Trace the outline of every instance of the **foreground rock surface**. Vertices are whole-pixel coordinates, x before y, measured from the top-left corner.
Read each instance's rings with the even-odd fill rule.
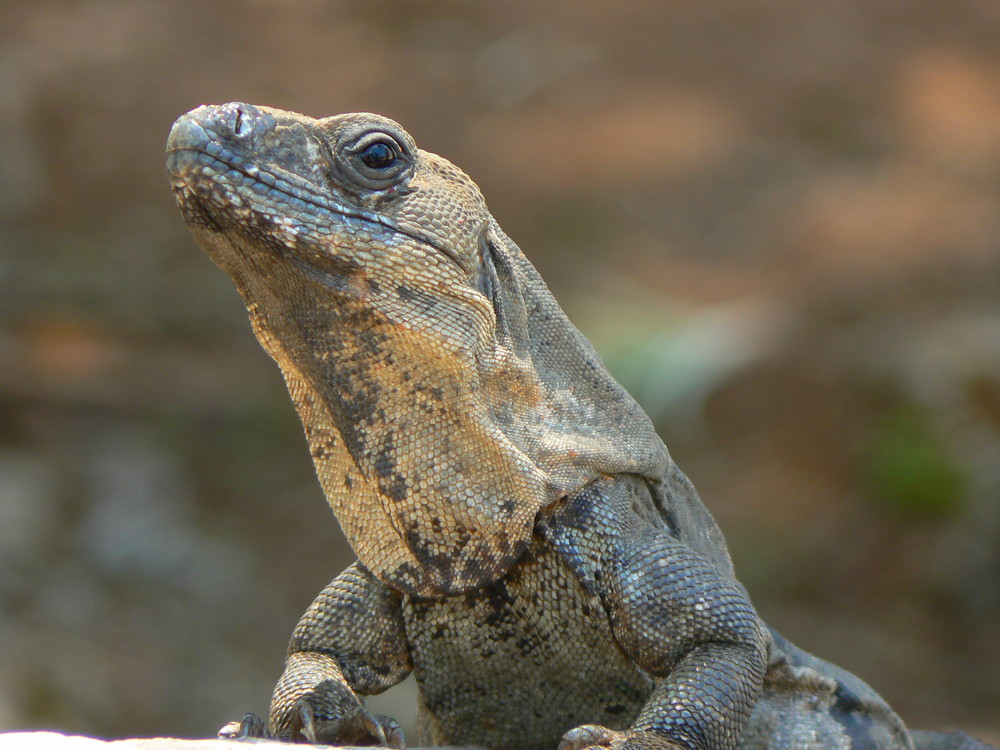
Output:
[[[247,743],[262,746],[280,747],[286,744],[277,741],[260,739],[238,740],[205,739],[151,738],[135,738],[115,740],[103,740],[84,736],[68,735],[56,732],[38,731],[0,734],[0,747],[4,750],[39,750],[43,748],[55,748],[59,750],[96,750],[103,747],[109,750],[208,750],[247,750]]]
[[[271,748],[288,747],[289,743],[263,739],[226,740],[220,739],[136,738],[113,740],[104,740],[85,736],[71,735],[47,731],[0,733],[0,750],[39,750],[51,748],[58,750],[97,750],[101,748],[108,750],[209,750],[247,750],[248,745],[262,746],[264,750]],[[476,748],[453,747],[448,750],[480,750]],[[421,750],[421,748],[410,748],[410,750]],[[334,747],[332,746],[311,746],[315,747]],[[346,748],[351,746],[337,746]]]
[[[114,740],[103,740],[84,736],[68,735],[56,732],[39,731],[0,734],[0,746],[5,750],[39,750],[43,748],[57,748],[61,750],[95,750],[102,747],[117,750],[193,750],[210,747],[216,750],[236,750],[241,747],[246,750],[246,741],[210,739],[140,738]],[[267,740],[250,740],[253,744],[262,745],[279,746],[284,743]]]
[[[219,739],[135,738],[113,740],[107,740],[47,731],[0,733],[0,750],[69,750],[162,750],[247,750],[248,745],[263,746],[262,750],[286,747],[290,744],[264,739],[227,740]],[[1000,739],[1000,732],[983,732],[977,734],[979,739],[996,744]],[[446,750],[483,750],[475,747],[449,746]],[[415,747],[408,750],[430,750],[432,749]],[[327,745],[311,747],[336,747]],[[353,746],[335,746],[341,748],[347,748]],[[445,750],[445,748],[436,748],[433,750]],[[359,748],[356,750],[371,750]]]

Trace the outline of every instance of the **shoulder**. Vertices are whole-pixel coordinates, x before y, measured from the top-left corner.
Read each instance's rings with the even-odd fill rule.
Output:
[[[565,564],[576,573],[589,593],[602,594],[602,571],[608,561],[627,541],[645,529],[656,529],[670,535],[670,526],[657,507],[656,494],[648,481],[636,475],[620,474],[597,479],[542,513],[539,518],[538,531],[557,551]]]

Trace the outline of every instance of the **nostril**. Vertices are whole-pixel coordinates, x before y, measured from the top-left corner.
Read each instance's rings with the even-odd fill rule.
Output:
[[[238,138],[245,138],[249,136],[253,133],[255,120],[253,108],[248,105],[240,103],[231,103],[225,107],[225,121],[233,135]]]
[[[233,125],[233,131],[236,136],[241,138],[251,134],[253,130],[253,124],[252,119],[246,111],[241,107],[236,107],[235,117]]]

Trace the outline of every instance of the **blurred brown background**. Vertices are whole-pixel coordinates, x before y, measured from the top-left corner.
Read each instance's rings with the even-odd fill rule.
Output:
[[[374,2],[149,0],[5,1],[0,8],[0,729],[44,727],[109,736],[141,734],[205,735],[247,710],[264,711],[294,621],[320,589],[350,558],[317,486],[298,424],[276,369],[255,343],[231,282],[198,250],[180,219],[164,177],[163,144],[172,119],[200,103],[242,100],[320,115],[374,110],[401,120],[422,146],[447,156],[477,179],[501,224],[535,262],[569,312],[657,420],[661,433],[727,532],[739,571],[765,618],[802,646],[861,673],[916,726],[997,730],[1000,711],[1000,5],[990,0],[835,0]]]

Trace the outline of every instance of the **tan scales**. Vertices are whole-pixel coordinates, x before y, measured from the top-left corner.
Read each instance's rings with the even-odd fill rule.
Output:
[[[399,124],[378,115],[352,114],[320,119],[233,102],[194,110],[175,122],[168,143],[168,170],[179,207],[202,247],[233,279],[249,310],[254,333],[281,369],[303,425],[323,490],[359,560],[322,591],[296,628],[266,724],[250,718],[226,727],[226,734],[263,734],[303,742],[402,744],[396,722],[369,714],[360,697],[386,689],[414,671],[420,693],[420,741],[425,743],[481,745],[499,750],[604,747],[625,750],[966,749],[987,747],[966,735],[911,732],[877,694],[859,679],[792,646],[761,621],[734,575],[721,532],[633,399],[610,377],[593,348],[565,316],[530,263],[491,217],[476,183],[448,161],[420,149]]]

